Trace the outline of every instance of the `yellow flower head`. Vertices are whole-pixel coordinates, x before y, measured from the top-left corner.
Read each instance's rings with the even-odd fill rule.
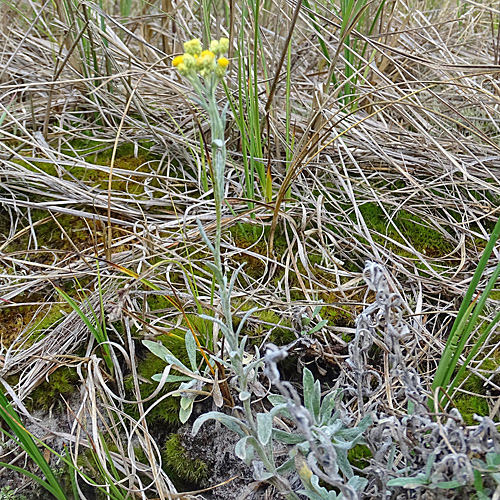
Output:
[[[219,57],[222,53],[227,52],[229,45],[229,40],[223,37],[219,41],[213,40],[210,45],[210,50],[202,50],[202,46],[200,40],[194,39],[184,43],[185,54],[175,57],[172,62],[173,66],[178,70],[180,75],[190,78],[194,78],[197,73],[205,79],[215,74],[219,78],[223,77],[229,64],[229,60],[225,57]]]
[[[228,59],[224,57],[220,57],[217,61],[217,66],[215,70],[217,77],[222,78],[223,78],[226,72],[226,69],[229,64],[229,60]]]
[[[200,55],[196,61],[196,67],[198,71],[202,77],[206,77],[215,70],[216,65],[215,64],[215,54],[208,50],[204,50]]]
[[[175,57],[172,62],[172,64],[174,67],[178,67],[184,60],[184,56],[182,55]]]
[[[211,61],[215,59],[215,55],[212,51],[208,50],[204,50],[201,54],[200,58],[204,58],[206,60]]]
[[[228,59],[224,57],[220,57],[219,59],[218,57],[217,64],[220,66],[226,69],[229,64],[229,60]]]
[[[202,51],[202,47],[201,43],[199,39],[193,39],[184,43],[184,49],[186,53],[192,55],[192,56],[199,55]]]

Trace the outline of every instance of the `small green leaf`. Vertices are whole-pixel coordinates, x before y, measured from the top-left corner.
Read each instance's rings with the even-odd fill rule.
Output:
[[[436,483],[429,486],[433,489],[439,488],[440,489],[453,489],[462,487],[463,485],[464,484],[457,480],[451,480],[453,481],[448,481]]]
[[[273,429],[272,432],[273,438],[282,443],[292,445],[301,443],[307,440],[303,435],[298,434],[294,434],[277,429]]]
[[[189,358],[192,371],[195,372],[197,371],[197,364],[196,359],[197,345],[194,337],[192,332],[188,329],[185,336],[185,344],[187,353]]]
[[[208,412],[198,417],[193,424],[192,433],[193,436],[197,436],[196,435],[203,424],[204,423],[209,420],[216,420],[220,422],[225,426],[232,431],[236,433],[241,437],[244,437],[248,431],[248,426],[241,421],[237,418],[229,415],[226,415],[220,412],[215,412],[211,411],[213,412]]]
[[[317,323],[314,327],[306,332],[304,332],[308,335],[311,335],[315,333],[328,324],[328,320],[321,320],[321,321]]]
[[[265,446],[269,441],[271,437],[272,431],[273,418],[272,414],[268,413],[258,413],[257,416],[257,432],[258,438],[260,443]]]
[[[353,470],[349,462],[348,457],[347,450],[340,450],[335,446],[335,450],[337,454],[337,458],[335,468],[338,466],[344,475],[349,478],[353,478],[354,474]]]
[[[304,398],[304,405],[309,411],[314,418],[316,422],[319,420],[320,414],[321,390],[319,381],[315,381],[312,373],[308,368],[304,368],[303,376]]]
[[[349,479],[348,484],[350,486],[356,491],[362,491],[366,487],[368,483],[368,479],[358,476],[354,476]]]
[[[239,393],[239,398],[241,402],[248,400],[251,396],[251,394],[247,391],[243,391]]]
[[[193,379],[187,376],[172,375],[168,375],[165,381],[166,383],[187,382],[191,381]],[[160,382],[162,378],[162,374],[156,374],[151,377],[154,381]]]
[[[176,357],[162,344],[158,342],[154,342],[147,340],[143,340],[142,342],[144,346],[148,348],[153,354],[162,359],[167,363],[171,365],[177,365],[184,368],[188,371],[191,371]]]
[[[250,465],[253,459],[254,455],[254,448],[250,441],[256,439],[251,436],[245,436],[236,443],[235,450],[235,455],[242,460],[248,465]]]
[[[295,461],[294,456],[286,461],[276,469],[276,472],[281,475],[282,474],[289,472],[295,469]]]
[[[320,414],[320,424],[324,425],[329,422],[333,412],[335,408],[337,397],[337,391],[332,391],[325,396],[321,405]]]
[[[304,401],[304,405],[310,412],[312,408],[312,403],[314,392],[314,377],[312,373],[308,368],[304,368],[303,373],[303,383]]]
[[[287,402],[286,398],[284,396],[275,394],[270,394],[272,395],[268,395],[267,400],[274,406],[275,406],[283,404]]]
[[[400,486],[406,489],[416,488],[416,487],[425,485],[429,484],[427,478],[423,477],[416,477],[414,478],[397,478],[389,480],[387,483],[388,486]]]
[[[186,423],[189,419],[192,413],[193,408],[194,404],[194,400],[188,398],[181,398],[181,407],[179,413],[179,419],[182,424]],[[185,401],[185,405],[183,408],[182,403],[183,399],[190,403],[186,405]]]
[[[189,397],[181,397],[180,401],[180,405],[182,409],[186,409],[193,404],[194,400],[193,398]]]

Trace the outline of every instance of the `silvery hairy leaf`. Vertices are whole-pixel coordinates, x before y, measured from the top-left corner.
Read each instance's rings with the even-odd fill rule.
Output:
[[[321,393],[320,382],[314,380],[314,376],[310,370],[304,367],[303,376],[303,380],[304,406],[310,413],[314,418],[316,422],[319,420],[320,407]]]
[[[273,415],[270,413],[258,413],[257,416],[257,432],[258,438],[261,444],[265,446],[269,441],[271,437],[272,433]]]
[[[208,412],[202,415],[197,418],[193,425],[192,431],[192,435],[196,436],[200,429],[203,424],[204,423],[209,420],[215,420],[221,423],[230,430],[242,437],[244,437],[248,431],[248,426],[238,418],[218,412],[211,411],[213,412]]]
[[[255,438],[252,436],[245,436],[236,443],[235,450],[235,455],[242,460],[248,465],[250,465],[253,459],[254,455],[254,447],[253,443],[255,443]]]
[[[165,381],[166,383],[185,382],[192,380],[191,378],[187,376],[177,375],[168,375]],[[152,376],[152,380],[157,381],[161,381],[163,375],[159,373]]]
[[[277,429],[273,429],[272,434],[274,439],[285,444],[295,445],[306,441],[306,439],[303,435],[295,434]]]
[[[215,255],[215,250],[210,240],[204,230],[201,222],[200,219],[197,219],[197,224],[200,235],[202,239],[207,246],[213,255],[214,253]]]
[[[194,399],[190,398],[183,397],[182,399],[181,397],[181,407],[179,411],[179,419],[182,424],[186,423],[189,419],[192,413],[194,404]]]
[[[193,333],[189,329],[185,335],[185,343],[186,349],[190,362],[192,371],[194,372],[198,371],[197,370],[196,356],[197,350],[197,345]]]
[[[253,462],[254,474],[254,479],[258,481],[266,481],[276,476],[275,475],[275,474],[271,472],[266,471],[265,472],[263,463],[259,460],[254,460]]]
[[[171,365],[177,365],[181,367],[186,369],[186,371],[191,372],[191,371],[161,343],[147,340],[143,340],[142,342],[144,346],[148,348],[153,354],[162,359]]]

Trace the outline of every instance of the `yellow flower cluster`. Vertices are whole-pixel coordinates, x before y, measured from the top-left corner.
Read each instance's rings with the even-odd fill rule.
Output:
[[[182,76],[191,77],[197,73],[204,78],[214,74],[221,79],[225,74],[229,61],[226,57],[220,55],[227,52],[229,47],[229,41],[226,37],[219,40],[213,40],[210,45],[210,50],[203,50],[200,40],[194,39],[184,43],[185,54],[174,58],[172,63],[177,69]]]

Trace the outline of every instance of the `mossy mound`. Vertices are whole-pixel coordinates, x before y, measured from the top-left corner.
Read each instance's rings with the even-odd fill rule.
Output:
[[[454,247],[452,242],[444,235],[435,229],[432,228],[428,221],[411,213],[406,210],[399,210],[394,215],[389,208],[388,212],[391,216],[391,220],[389,221],[385,211],[378,204],[372,203],[366,203],[360,206],[360,211],[369,229],[373,231],[373,236],[374,240],[381,244],[388,245],[396,254],[405,255],[409,254],[396,244],[388,241],[390,239],[399,244],[407,246],[406,240],[417,251],[425,255],[429,258],[440,258],[452,252]],[[387,239],[382,236],[381,235],[387,236]]]
[[[177,487],[184,489],[195,489],[201,487],[204,480],[208,478],[209,474],[209,467],[205,462],[198,458],[192,458],[182,444],[179,434],[171,434],[166,441],[162,453],[162,457],[164,465],[164,469]]]
[[[460,412],[466,425],[477,425],[477,421],[474,419],[474,415],[483,416],[488,416],[490,412],[490,408],[486,397],[486,388],[482,378],[469,372],[463,376],[467,378],[462,388],[464,392],[459,392],[453,399],[454,404]],[[500,359],[493,358],[483,360],[481,364],[481,369],[490,371],[494,371],[499,367]]]
[[[49,410],[56,402],[61,401],[61,397],[68,398],[74,392],[79,382],[79,377],[75,370],[68,367],[64,366],[59,368],[49,375],[47,380],[42,383],[31,393],[30,398],[31,404],[27,406],[30,406],[34,409],[38,409]]]
[[[181,425],[179,420],[180,398],[172,396],[164,398],[160,403],[155,404],[156,401],[170,392],[175,391],[179,385],[178,383],[166,383],[158,395],[154,400],[144,403],[144,409],[146,410],[154,406],[148,413],[148,424],[153,427],[158,424],[164,431],[172,431],[177,429]],[[153,375],[160,374],[163,372],[167,363],[144,348],[139,350],[139,360],[137,368],[140,384],[141,399],[146,399],[156,390],[158,383],[152,380]],[[157,338],[166,347],[181,361],[189,366],[189,362],[183,339],[165,335]],[[125,387],[128,400],[134,399],[134,381],[132,375],[128,375],[125,379]],[[131,416],[136,419],[140,417],[137,405],[133,404],[125,404],[125,411]]]
[[[44,331],[54,326],[57,322],[63,318],[65,313],[70,311],[69,305],[42,301],[40,294],[24,295],[17,298],[12,303],[0,305],[0,334],[1,344],[5,347],[9,347],[14,341],[19,340],[19,335],[23,332],[25,332],[23,336],[24,346],[31,345],[45,335]]]

